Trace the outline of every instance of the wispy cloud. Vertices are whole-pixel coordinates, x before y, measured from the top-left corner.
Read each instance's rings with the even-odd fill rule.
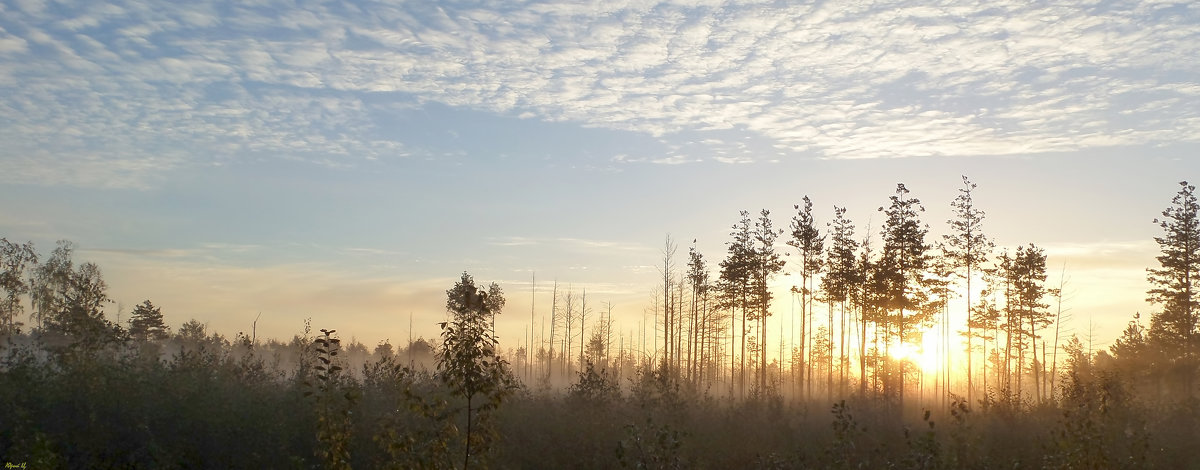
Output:
[[[639,244],[605,240],[564,237],[552,238],[511,236],[513,237],[493,237],[486,243],[491,246],[508,247],[550,247],[558,249],[579,250],[641,251],[648,250],[646,246]]]
[[[1200,141],[1200,8],[1190,4],[1141,2],[1046,5],[1012,1],[976,4],[905,2],[794,5],[771,2],[606,2],[599,4],[520,2],[481,5],[441,3],[306,5],[268,1],[247,5],[121,1],[64,5],[28,0],[5,4],[0,29],[0,180],[106,187],[146,187],[171,170],[251,158],[283,156],[337,167],[420,153],[422,145],[395,134],[391,117],[429,102],[510,116],[643,133],[672,142],[695,141],[686,152],[623,160],[673,164],[704,159],[729,162],[797,157],[854,158],[1059,152],[1106,146]],[[771,154],[691,138],[699,133],[747,134],[770,142]]]

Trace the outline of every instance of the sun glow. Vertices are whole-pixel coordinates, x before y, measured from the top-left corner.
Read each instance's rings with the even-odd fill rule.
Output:
[[[890,348],[889,354],[895,359],[909,362],[917,366],[925,373],[934,373],[942,368],[942,358],[938,351],[939,341],[935,332],[926,331],[921,345],[909,343],[899,344],[893,344]]]

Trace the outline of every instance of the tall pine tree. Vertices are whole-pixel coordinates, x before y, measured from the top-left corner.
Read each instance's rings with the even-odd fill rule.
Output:
[[[1161,305],[1162,310],[1153,314],[1148,334],[1150,343],[1181,371],[1185,394],[1191,395],[1195,368],[1194,359],[1197,300],[1195,284],[1200,276],[1200,208],[1195,195],[1195,186],[1185,181],[1180,183],[1181,188],[1172,201],[1172,205],[1162,212],[1162,217],[1154,220],[1164,232],[1163,236],[1155,237],[1162,253],[1157,257],[1160,267],[1148,269],[1147,279],[1153,287],[1147,293],[1147,300],[1155,305]]]
[[[927,298],[924,283],[929,246],[924,239],[929,229],[919,221],[919,214],[925,211],[919,200],[910,196],[905,184],[899,183],[895,195],[890,197],[891,203],[888,208],[878,208],[886,217],[883,228],[884,244],[880,267],[887,280],[884,296],[884,304],[889,312],[896,312],[889,316],[899,344],[917,341],[922,330],[918,327],[929,322],[931,314],[924,309]],[[893,391],[903,403],[905,380],[905,366],[903,362],[888,372],[894,378],[885,383],[885,387],[894,384],[897,388]]]
[[[974,205],[973,192],[977,185],[969,180],[966,176],[962,176],[963,185],[951,206],[955,217],[948,220],[951,232],[943,236],[946,255],[955,267],[964,271],[963,275],[966,287],[966,305],[968,310],[967,325],[967,394],[969,403],[973,403],[973,355],[972,338],[974,337],[972,313],[974,291],[972,282],[979,268],[989,257],[994,245],[983,233],[981,225],[986,214]]]

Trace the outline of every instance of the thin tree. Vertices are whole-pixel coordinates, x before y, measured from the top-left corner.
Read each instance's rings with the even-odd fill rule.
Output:
[[[766,334],[767,330],[767,319],[770,315],[770,303],[773,296],[769,288],[770,280],[783,269],[784,262],[774,248],[775,239],[783,232],[773,229],[769,211],[763,208],[755,227],[754,237],[755,241],[754,272],[754,298],[757,303],[757,316],[760,322],[760,372],[759,389],[761,393],[766,393],[767,381],[767,362],[766,358],[767,344]]]
[[[579,313],[580,335],[580,353],[579,364],[580,370],[585,370],[585,341],[586,337],[585,330],[587,316],[591,313],[586,301],[586,288],[583,287],[581,299],[581,307]]]
[[[561,358],[562,362],[561,368],[564,378],[570,377],[572,370],[571,363],[572,359],[573,341],[574,337],[573,332],[573,326],[578,316],[577,303],[577,299],[573,291],[573,287],[569,286],[564,294],[561,298],[562,304],[562,315],[564,330],[562,350]]]
[[[505,300],[499,286],[493,282],[485,289],[476,286],[472,277],[464,271],[459,282],[447,291],[447,309],[452,315],[451,319],[440,324],[444,343],[438,358],[439,377],[454,394],[466,400],[466,430],[463,468],[467,469],[472,461],[472,449],[478,455],[490,442],[486,439],[487,433],[476,433],[473,428],[475,421],[473,414],[478,413],[484,415],[494,410],[510,394],[515,385],[506,361],[498,354],[498,340],[488,329],[488,322],[504,308]],[[476,395],[486,399],[477,407],[473,404]]]
[[[660,274],[662,278],[663,291],[663,324],[664,354],[663,363],[668,368],[673,362],[672,339],[673,327],[672,318],[672,283],[675,266],[674,258],[677,247],[669,234],[666,234],[662,251],[662,262]]]
[[[737,365],[736,350],[731,346],[736,337],[736,313],[740,309],[742,313],[741,359],[742,359],[740,390],[744,395],[744,375],[746,316],[750,303],[750,294],[752,275],[752,261],[754,250],[749,211],[740,211],[740,221],[733,226],[732,241],[727,243],[727,257],[720,262],[721,307],[730,311],[730,346],[731,396],[737,379],[736,370]]]
[[[974,386],[973,381],[973,349],[971,341],[973,335],[971,318],[973,302],[972,297],[974,292],[972,282],[975,272],[989,257],[995,245],[983,232],[982,223],[986,214],[974,205],[973,192],[978,186],[962,175],[963,186],[951,205],[955,217],[946,221],[950,227],[950,233],[943,235],[946,256],[956,268],[963,270],[966,287],[965,299],[967,308],[967,395],[969,403],[973,403]]]
[[[698,365],[702,360],[702,344],[703,335],[700,331],[704,324],[702,319],[706,316],[707,306],[705,302],[709,285],[708,274],[706,262],[701,254],[694,245],[689,250],[688,272],[687,276],[691,287],[691,327],[693,332],[691,336],[691,347],[689,347],[689,375],[699,375],[699,369]]]
[[[791,232],[791,239],[786,243],[798,250],[801,258],[800,270],[802,279],[801,294],[801,316],[802,320],[801,335],[801,357],[805,354],[806,329],[811,328],[811,324],[807,321],[811,313],[811,305],[809,299],[813,292],[813,283],[816,276],[821,270],[821,255],[823,251],[824,236],[819,233],[812,212],[812,200],[806,195],[803,199],[803,205],[793,205],[798,212],[793,218],[790,226]],[[805,375],[802,367],[799,378],[802,389],[805,385]],[[812,378],[808,377],[807,381],[811,382]],[[809,391],[812,383],[808,383]]]
[[[840,341],[840,391],[845,394],[847,376],[847,370],[849,366],[846,341],[847,336],[846,305],[855,286],[861,282],[856,267],[856,253],[860,244],[854,238],[854,224],[845,217],[846,208],[834,206],[834,221],[827,224],[830,241],[829,253],[825,258],[826,263],[825,274],[821,281],[821,287],[829,301],[838,303],[841,316]]]
[[[547,381],[552,377],[554,361],[554,349],[556,337],[557,326],[559,322],[557,307],[558,300],[557,289],[557,280],[554,280],[552,291],[552,312],[550,324],[550,329],[549,348],[547,362]],[[545,336],[543,332],[543,338]]]
[[[1063,314],[1070,309],[1064,310],[1063,306],[1066,286],[1069,280],[1066,275],[1066,265],[1064,262],[1059,282],[1057,287],[1049,290],[1048,292],[1055,300],[1056,305],[1054,342],[1052,350],[1051,369],[1049,380],[1049,389],[1052,393],[1056,390],[1057,368],[1057,354],[1059,346],[1059,339],[1062,332],[1062,326],[1065,319]]]
[[[1022,326],[1019,334],[1027,339],[1019,341],[1018,371],[1023,372],[1024,351],[1026,343],[1031,346],[1033,355],[1031,369],[1034,386],[1034,396],[1040,398],[1039,372],[1036,362],[1038,331],[1046,326],[1051,322],[1048,306],[1042,301],[1047,292],[1044,285],[1046,278],[1046,255],[1044,251],[1032,244],[1018,248],[1014,261],[1013,292],[1016,296],[1016,313],[1017,323]],[[1022,388],[1021,374],[1018,378],[1018,391]],[[1024,324],[1028,325],[1026,330]]]

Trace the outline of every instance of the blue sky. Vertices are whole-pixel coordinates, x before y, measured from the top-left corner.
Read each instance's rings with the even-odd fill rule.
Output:
[[[978,202],[988,213],[987,229],[1003,247],[1037,242],[1072,279],[1076,331],[1084,332],[1089,317],[1103,340],[1116,334],[1134,311],[1146,312],[1144,270],[1154,260],[1154,218],[1185,179],[1200,180],[1200,7],[1188,2],[1075,2],[1065,6],[1025,2],[519,2],[88,2],[23,0],[0,2],[0,224],[0,237],[35,241],[44,253],[61,237],[78,242],[80,260],[97,260],[126,311],[146,297],[160,304],[173,325],[195,316],[228,335],[246,329],[259,311],[261,332],[282,338],[299,331],[305,317],[369,342],[407,337],[410,312],[419,335],[435,335],[445,291],[463,269],[510,292],[509,338],[528,319],[529,274],[536,270],[540,292],[553,278],[613,304],[625,331],[635,329],[656,276],[657,252],[667,232],[681,242],[680,265],[692,238],[715,265],[739,209],[769,208],[782,228],[805,193],[813,197],[821,224],[832,218],[832,205],[846,206],[861,232],[901,180],[924,202],[933,235],[940,235],[962,173],[979,183]]]

